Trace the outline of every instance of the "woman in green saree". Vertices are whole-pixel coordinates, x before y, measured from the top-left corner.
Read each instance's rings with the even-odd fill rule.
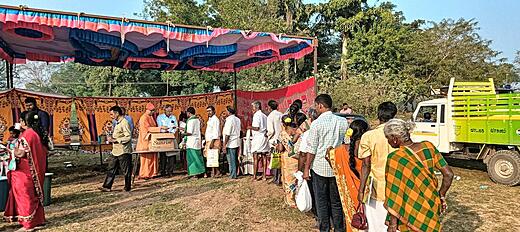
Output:
[[[408,122],[398,119],[392,119],[385,126],[384,131],[390,145],[397,150],[389,154],[387,161],[386,174],[386,194],[385,206],[388,211],[387,223],[389,232],[402,231],[400,232],[413,231],[421,231],[436,232],[441,231],[440,215],[447,209],[446,194],[451,185],[453,177],[453,172],[443,157],[432,143],[426,141],[422,142],[413,142],[410,137],[410,134],[413,130],[414,126],[413,122]],[[435,168],[442,173],[443,179],[442,184],[439,191],[437,178],[434,172]]]

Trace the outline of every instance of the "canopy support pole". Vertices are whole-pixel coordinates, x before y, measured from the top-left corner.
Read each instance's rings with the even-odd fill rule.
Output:
[[[313,40],[313,47],[314,45],[313,54],[313,73],[315,76],[318,72],[318,51],[317,53],[318,45],[318,40],[319,39],[315,38]]]
[[[167,78],[166,89],[166,96],[169,96],[169,78]]]
[[[109,95],[111,98],[112,94],[112,83],[113,71],[113,67],[111,67],[111,69],[109,77]]]
[[[5,66],[6,82],[6,88],[9,89],[10,87],[10,79],[9,64],[7,60],[5,60]]]
[[[11,88],[14,88],[14,64],[10,64],[10,78],[11,78],[10,80],[11,84]]]
[[[233,72],[233,76],[234,92],[234,106],[233,106],[235,111],[237,111],[237,75],[236,71]]]
[[[5,61],[6,67],[6,76],[7,80],[6,85],[7,83],[7,89],[11,89],[14,88],[14,65],[9,63],[8,61]]]

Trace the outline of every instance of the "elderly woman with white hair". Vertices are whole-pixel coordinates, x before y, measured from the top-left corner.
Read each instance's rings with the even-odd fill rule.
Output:
[[[392,119],[384,126],[384,131],[390,145],[397,150],[388,155],[386,173],[386,194],[385,206],[388,211],[387,223],[389,232],[399,231],[403,232],[408,231],[441,231],[440,215],[447,209],[446,194],[451,185],[453,177],[453,172],[443,157],[432,143],[426,141],[422,142],[415,142],[410,138],[410,134],[413,130],[414,126],[413,122],[408,122],[398,119]],[[434,172],[435,168],[442,173],[443,178],[440,190],[438,190],[438,180]]]

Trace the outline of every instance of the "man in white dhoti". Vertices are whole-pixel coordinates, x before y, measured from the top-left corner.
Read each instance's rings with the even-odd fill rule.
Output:
[[[254,114],[252,122],[252,126],[250,128],[252,131],[252,135],[251,150],[253,154],[254,158],[254,167],[253,180],[261,180],[257,178],[258,166],[261,161],[263,170],[262,177],[263,180],[267,180],[266,176],[268,155],[270,150],[268,141],[267,132],[267,117],[262,111],[261,103],[258,101],[252,102],[252,111]]]
[[[212,106],[207,106],[207,112],[209,119],[206,128],[205,139],[206,141],[205,152],[207,160],[207,167],[211,169],[211,177],[219,177],[221,176],[219,168],[219,162],[220,140],[220,121],[216,114],[216,109]]]

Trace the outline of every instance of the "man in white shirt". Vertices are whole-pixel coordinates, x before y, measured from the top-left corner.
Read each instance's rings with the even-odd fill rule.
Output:
[[[201,125],[200,121],[196,115],[194,107],[189,107],[186,112],[188,117],[186,128],[185,139],[187,159],[187,166],[189,176],[196,176],[205,173],[205,168],[201,150],[202,149],[201,134]]]
[[[226,154],[229,167],[230,179],[237,179],[237,170],[238,156],[238,152],[240,145],[240,136],[241,122],[239,118],[235,116],[236,110],[228,106],[227,109],[227,115],[223,130],[223,136],[224,146],[222,146],[222,153]]]
[[[327,151],[329,147],[337,147],[343,142],[348,126],[347,119],[334,115],[331,111],[333,104],[332,98],[326,94],[321,94],[315,98],[315,108],[319,115],[317,119],[313,121],[307,138],[307,151],[303,179],[309,180],[312,175],[312,181],[315,200],[320,231],[330,231],[333,227],[335,231],[346,231],[345,221],[339,192],[333,170],[327,158]],[[333,223],[331,226],[331,218]]]
[[[267,160],[269,152],[269,145],[267,135],[267,117],[262,111],[261,104],[258,100],[252,103],[252,110],[254,114],[253,116],[252,125],[250,128],[252,131],[252,141],[251,150],[253,154],[254,158],[254,169],[253,180],[261,180],[257,178],[258,166],[261,161],[263,169],[262,178],[263,180],[267,180],[266,176],[267,168]]]
[[[267,103],[271,110],[267,118],[267,131],[268,139],[271,151],[271,154],[276,151],[274,150],[280,139],[279,139],[282,128],[282,124],[281,117],[284,115],[278,111],[278,104],[275,100],[271,100]],[[272,183],[280,184],[280,179],[281,173],[279,168],[275,169],[271,169],[274,177]]]
[[[220,138],[220,121],[216,114],[214,106],[208,106],[206,110],[209,118],[208,121],[205,134],[205,139],[206,143],[205,148],[205,152],[207,160],[207,167],[211,169],[211,177],[220,177],[219,164]]]

